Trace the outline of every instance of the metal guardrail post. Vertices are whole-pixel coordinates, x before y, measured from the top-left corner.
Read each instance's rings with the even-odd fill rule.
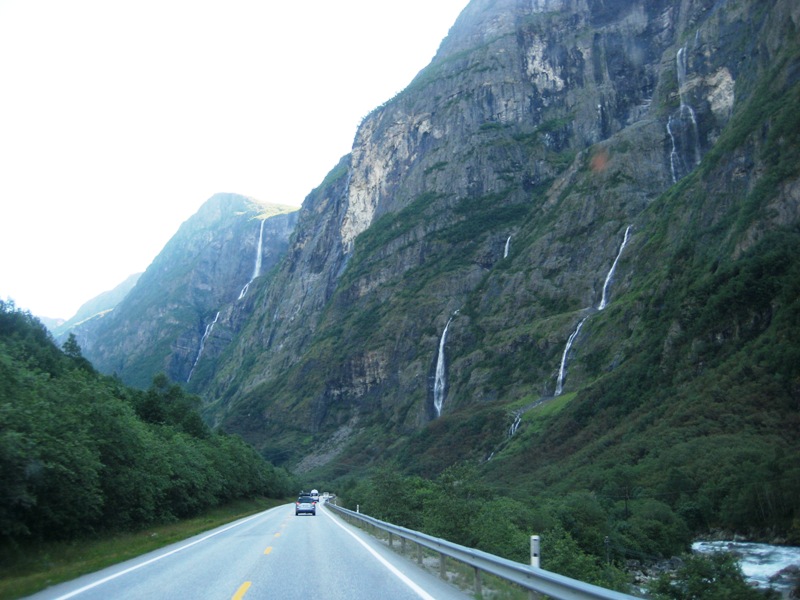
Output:
[[[540,536],[536,535],[532,535],[530,538],[531,550],[531,566],[534,568],[540,568]],[[534,591],[529,591],[529,600],[539,600],[542,596]]]
[[[532,535],[530,538],[531,544],[531,566],[535,568],[540,568],[540,536],[536,535]]]

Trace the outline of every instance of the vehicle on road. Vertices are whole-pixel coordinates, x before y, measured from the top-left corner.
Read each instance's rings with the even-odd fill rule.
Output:
[[[315,517],[316,513],[316,508],[317,504],[314,500],[310,495],[301,495],[296,502],[295,509],[295,515],[297,516],[301,514],[310,514]]]
[[[318,490],[314,489],[310,492],[310,495],[315,502],[319,502],[319,494]]]

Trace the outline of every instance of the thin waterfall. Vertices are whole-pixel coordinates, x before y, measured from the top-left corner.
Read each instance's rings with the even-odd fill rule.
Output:
[[[563,391],[563,385],[566,373],[566,366],[569,352],[582,327],[588,316],[582,319],[568,339],[561,360],[557,382],[554,396],[559,396]],[[629,240],[630,231],[632,226],[628,225],[624,234],[623,240],[604,282],[601,301],[598,310],[603,310],[607,305],[607,295],[608,287],[613,277],[618,262]]]
[[[623,240],[615,259],[605,279],[602,291],[602,298],[598,310],[603,310],[607,305],[607,289],[615,271],[619,259],[628,241],[631,227],[630,224],[626,229]]]
[[[686,101],[684,94],[686,83],[686,74],[687,70],[686,57],[686,48],[682,47],[678,52],[676,56],[678,84],[679,97],[681,116],[686,113],[691,121],[693,137],[692,139],[694,166],[700,164],[699,134],[695,111]]]
[[[684,94],[687,68],[686,59],[686,47],[681,47],[676,54],[676,65],[679,100],[680,105],[677,114],[669,117],[667,124],[667,131],[671,141],[672,147],[670,155],[670,164],[673,183],[689,172],[700,163],[700,156],[699,135],[695,112],[686,100]],[[686,157],[690,157],[692,164],[688,164]]]
[[[586,317],[580,321],[576,329],[569,337],[562,356],[556,388],[554,396],[559,396],[563,391],[563,384],[566,371],[566,364],[569,351],[572,345],[587,317]]]
[[[676,183],[678,179],[677,175],[676,166],[679,159],[677,151],[677,146],[675,137],[672,131],[672,116],[669,116],[667,124],[667,132],[670,138],[672,148],[670,154],[670,162],[671,174],[673,183]]]
[[[440,417],[445,397],[446,387],[446,373],[444,353],[447,331],[452,320],[451,316],[445,327],[440,340],[438,351],[437,363],[434,384],[434,407],[436,411],[436,416]]]
[[[518,430],[521,423],[522,410],[514,411],[514,420],[508,431],[508,437],[510,438],[514,436]]]
[[[504,254],[503,258],[507,258],[509,253],[511,238],[511,236],[509,236],[505,244]]]
[[[254,269],[252,276],[242,289],[237,300],[241,300],[247,292],[250,284],[255,278],[259,276],[261,270],[263,249],[262,248],[264,226],[266,219],[261,220],[259,236]]]
[[[205,343],[218,319],[220,312],[218,311],[215,316],[212,322],[207,325],[204,333],[201,339],[199,349],[192,367],[186,381],[189,382],[198,363],[204,349]]]

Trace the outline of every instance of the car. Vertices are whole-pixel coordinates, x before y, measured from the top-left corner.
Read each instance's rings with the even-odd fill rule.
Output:
[[[315,502],[319,502],[319,494],[318,490],[314,489],[310,492],[310,495]]]
[[[296,502],[295,509],[295,515],[297,516],[301,514],[310,514],[315,517],[316,513],[316,503],[313,498],[309,495],[301,495]]]

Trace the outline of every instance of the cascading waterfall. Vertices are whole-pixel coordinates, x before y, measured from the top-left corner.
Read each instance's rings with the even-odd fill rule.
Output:
[[[684,93],[686,82],[686,74],[687,70],[686,57],[686,47],[679,50],[676,56],[680,110],[681,116],[687,113],[691,123],[692,139],[692,150],[694,162],[694,167],[700,163],[699,134],[695,111],[686,101]]]
[[[505,244],[504,254],[503,258],[507,258],[509,253],[511,238],[511,236],[509,236]]]
[[[508,436],[510,438],[514,436],[518,430],[521,423],[522,410],[514,411],[514,420],[512,424],[509,429]]]
[[[615,259],[605,279],[603,287],[601,301],[598,310],[603,310],[607,305],[607,289],[615,271],[618,261],[628,241],[631,227],[630,224],[626,229],[623,240]]]
[[[434,384],[434,407],[436,411],[436,416],[440,417],[444,401],[446,388],[446,373],[444,353],[447,331],[452,320],[452,316],[448,321],[445,327],[440,340],[438,351],[437,363]]]
[[[212,322],[207,325],[205,329],[204,333],[201,339],[199,349],[192,367],[186,381],[189,382],[198,363],[204,349],[205,343],[218,319],[220,312],[218,311],[215,316]]]
[[[677,182],[676,170],[677,154],[676,140],[672,132],[672,116],[669,116],[667,123],[667,132],[670,138],[672,148],[670,154],[670,161],[671,175],[673,183]]]
[[[572,345],[587,317],[586,317],[580,321],[576,329],[569,337],[563,353],[559,371],[557,383],[554,396],[559,396],[563,391],[563,385],[566,369],[567,356]]]
[[[253,273],[250,279],[242,289],[237,300],[241,300],[247,292],[250,284],[260,273],[262,261],[262,246],[264,225],[267,219],[263,219],[261,222],[255,264]]]
[[[575,340],[588,316],[581,320],[574,331],[569,337],[563,353],[560,365],[558,377],[554,396],[559,396],[563,391],[563,384],[566,372],[566,365],[569,352]],[[623,240],[604,282],[601,301],[597,311],[602,310],[607,306],[607,292],[618,262],[629,240],[630,231],[632,226],[628,225],[624,234]]]
[[[679,100],[680,105],[677,114],[669,117],[667,124],[667,131],[672,144],[672,149],[670,155],[670,165],[673,184],[699,164],[700,160],[699,135],[695,111],[686,101],[684,94],[687,67],[686,62],[686,47],[678,49],[676,60]]]

